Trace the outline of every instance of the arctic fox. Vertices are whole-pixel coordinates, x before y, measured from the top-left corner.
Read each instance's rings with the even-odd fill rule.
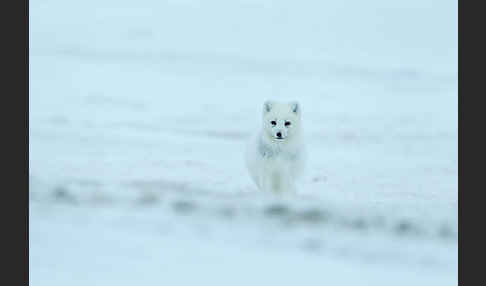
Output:
[[[272,101],[266,101],[263,106],[262,128],[258,134],[254,136],[247,146],[246,155],[246,162],[248,170],[253,180],[259,189],[263,191],[279,194],[294,194],[297,192],[296,185],[296,181],[302,174],[306,157],[305,148],[303,144],[301,121],[301,109],[299,103],[296,102],[284,103]]]

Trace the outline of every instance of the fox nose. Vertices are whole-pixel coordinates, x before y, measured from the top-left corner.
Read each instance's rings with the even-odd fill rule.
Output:
[[[276,134],[278,138],[281,138],[282,136],[281,132],[279,132]]]

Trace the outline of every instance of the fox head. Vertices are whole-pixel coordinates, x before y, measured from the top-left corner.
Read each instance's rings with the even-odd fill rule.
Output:
[[[295,102],[284,103],[272,101],[266,101],[263,106],[263,125],[264,135],[273,141],[282,142],[290,140],[300,132],[301,116],[301,109],[299,103],[294,101]]]

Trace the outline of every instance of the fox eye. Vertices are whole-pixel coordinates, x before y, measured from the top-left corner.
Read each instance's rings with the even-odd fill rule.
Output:
[[[290,126],[291,124],[291,122],[287,121],[286,123],[285,121],[285,126]]]
[[[271,123],[274,127],[276,125],[276,121],[271,121]]]

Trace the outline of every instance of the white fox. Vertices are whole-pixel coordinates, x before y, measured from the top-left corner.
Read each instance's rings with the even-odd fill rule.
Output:
[[[249,142],[246,152],[246,159],[247,167],[252,178],[259,189],[263,191],[279,194],[297,193],[296,184],[296,180],[302,175],[306,157],[305,148],[303,144],[301,121],[301,110],[300,106],[297,102],[283,103],[272,101],[265,101],[263,108],[263,117],[262,128],[258,134]]]

